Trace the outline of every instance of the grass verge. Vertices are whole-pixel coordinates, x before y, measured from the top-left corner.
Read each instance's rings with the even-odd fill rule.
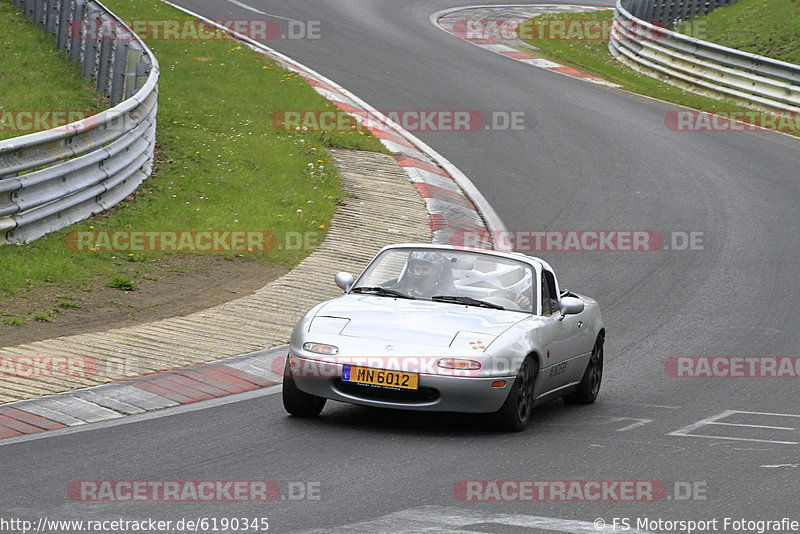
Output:
[[[276,130],[271,123],[272,113],[289,110],[326,110],[334,107],[297,76],[218,32],[214,39],[157,41],[148,43],[160,63],[157,160],[153,174],[130,198],[108,212],[24,245],[0,246],[0,301],[23,289],[55,284],[63,294],[107,285],[133,287],[168,253],[132,252],[94,247],[94,252],[77,252],[66,245],[65,236],[74,231],[265,231],[278,236],[276,248],[239,254],[219,252],[230,260],[254,260],[291,267],[300,262],[322,240],[342,196],[338,174],[325,148],[331,146],[386,152],[378,140],[362,130],[343,132],[288,132]],[[37,58],[54,56],[72,72],[78,92],[85,90],[76,66],[70,66],[62,52],[53,52],[55,40],[36,29],[23,15],[15,24],[13,42],[7,43],[2,72],[41,71],[44,79],[67,77]],[[185,20],[188,16],[168,6],[148,0],[111,0],[104,4],[123,19]],[[4,94],[6,107],[20,107],[19,90]],[[38,46],[37,51],[18,47],[19,35]],[[294,237],[290,247],[282,246],[289,236],[310,236],[299,247]],[[0,0],[0,9],[14,12],[9,0]],[[53,107],[53,99],[27,105]],[[6,316],[6,324],[18,322],[15,317]],[[42,95],[59,90],[43,88]]]
[[[689,34],[720,45],[800,65],[800,4],[795,0],[740,0],[732,5],[717,9],[706,15],[695,17],[691,22],[683,24],[676,30],[680,33]],[[697,35],[697,30],[701,30],[702,35]]]

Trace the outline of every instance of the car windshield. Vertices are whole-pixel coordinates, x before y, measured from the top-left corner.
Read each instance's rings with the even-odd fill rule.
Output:
[[[388,297],[405,297],[438,301],[456,304],[487,307],[533,313],[535,285],[531,267],[523,262],[491,255],[486,253],[427,248],[403,248],[384,251],[369,265],[353,287],[352,292]]]

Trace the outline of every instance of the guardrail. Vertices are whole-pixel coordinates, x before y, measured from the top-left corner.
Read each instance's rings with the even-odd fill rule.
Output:
[[[673,30],[681,23],[690,20],[698,15],[709,13],[717,8],[734,4],[738,0],[628,0],[623,3],[630,14],[640,19],[652,22],[656,21],[664,27]]]
[[[113,107],[96,115],[62,127],[0,141],[0,244],[26,242],[110,208],[134,191],[151,174],[155,137],[159,67],[156,58],[145,44],[117,17],[97,1],[77,0],[14,0],[14,4],[42,28],[56,36],[58,48],[67,51],[70,59],[81,64],[84,78],[94,78],[98,92],[108,96]]]
[[[785,62],[721,46],[674,32],[668,28],[674,28],[677,23],[691,19],[696,14],[709,12],[719,5],[727,5],[736,0],[712,0],[705,2],[694,0],[617,0],[608,49],[614,57],[651,76],[665,76],[673,82],[683,82],[694,89],[737,100],[754,107],[795,112],[800,112],[800,66]]]

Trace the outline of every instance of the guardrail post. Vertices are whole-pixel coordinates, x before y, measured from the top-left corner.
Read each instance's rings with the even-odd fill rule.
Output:
[[[85,0],[76,0],[67,32],[68,32],[69,48],[69,56],[70,60],[76,63],[81,62],[81,57],[83,45],[83,18],[84,14]],[[68,2],[69,0],[64,0]]]
[[[692,18],[692,0],[683,0],[680,4],[680,8],[676,16],[680,21],[682,23]],[[674,29],[675,25],[673,22],[672,29]]]
[[[34,1],[36,0],[24,0],[23,11],[27,17],[31,19],[32,21],[34,18]]]
[[[102,17],[100,23],[99,45],[100,49],[99,59],[97,65],[96,90],[105,95],[109,95],[111,60],[112,50],[114,43],[114,33],[115,21],[107,17]]]
[[[640,18],[647,20],[653,20],[657,17],[656,13],[659,12],[660,14],[660,5],[655,4],[642,0],[642,9],[641,7],[642,14]]]
[[[46,0],[45,11],[45,29],[49,34],[54,35],[56,31],[56,27],[58,19],[58,0]]]
[[[667,28],[671,27],[671,22],[676,16],[676,5],[674,1],[670,1],[664,0],[664,5],[661,16],[659,20],[662,25]]]
[[[87,7],[87,16],[82,27],[83,52],[82,59],[83,66],[82,73],[82,78],[87,79],[96,75],[97,67],[98,29],[98,25],[101,12],[92,4]]]
[[[688,15],[692,18],[698,14],[701,10],[701,7],[703,3],[702,0],[693,0],[691,6],[690,15]]]
[[[64,51],[68,45],[69,29],[71,10],[71,0],[61,0],[58,16],[57,38],[57,48]]]
[[[44,0],[34,0],[34,4],[33,9],[34,11],[33,15],[33,19],[36,25],[40,28],[44,27],[43,21],[44,13]]]
[[[110,100],[111,105],[113,106],[124,100],[127,72],[126,65],[128,58],[128,49],[130,44],[129,37],[125,36],[120,38],[119,33],[116,37],[113,62],[113,73],[111,81]]]

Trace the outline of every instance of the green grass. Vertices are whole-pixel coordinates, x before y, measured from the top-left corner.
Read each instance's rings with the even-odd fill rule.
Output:
[[[324,148],[334,146],[386,152],[377,139],[362,131],[336,132],[288,132],[275,130],[270,121],[272,113],[289,110],[326,110],[335,108],[296,75],[234,41],[226,40],[148,42],[160,63],[157,160],[154,175],[143,183],[133,197],[106,213],[24,245],[0,245],[0,298],[10,296],[22,288],[49,284],[86,290],[103,284],[129,262],[145,266],[159,260],[166,253],[76,252],[65,246],[65,235],[76,230],[156,230],[165,231],[204,230],[264,230],[277,234],[279,244],[287,232],[318,232],[322,240],[342,195],[336,168]],[[22,58],[55,55],[43,49],[55,46],[24,18],[20,20],[13,40],[4,44],[2,72],[44,71],[46,79],[63,77],[44,63]],[[123,19],[171,20],[188,18],[183,13],[151,0],[112,0],[104,4]],[[312,251],[275,249],[244,254],[251,259],[292,267]],[[21,89],[3,94],[6,109],[35,105],[19,103]],[[18,34],[31,34],[24,39],[39,43],[40,52],[18,47]],[[1,9],[13,13],[9,0],[0,0]],[[60,94],[56,88],[42,93]],[[226,257],[242,256],[223,252]]]
[[[53,322],[56,313],[58,313],[58,310],[53,308],[43,312],[37,312],[32,315],[33,321],[42,322],[49,322],[47,323]]]
[[[3,317],[2,322],[4,325],[13,326],[22,326],[27,320],[23,317],[2,313],[0,313]]]
[[[707,15],[697,17],[690,23],[684,24],[676,30],[680,33],[689,33],[692,25],[702,29],[701,39],[728,47],[800,65],[800,5],[797,0],[739,0],[737,3],[715,10]]]
[[[81,307],[78,303],[74,302],[74,298],[68,295],[62,294],[57,297],[56,307],[61,308],[79,308]]]
[[[572,38],[549,38],[549,32],[538,29],[540,27],[549,28],[548,21],[591,20],[599,20],[606,29],[614,15],[612,10],[597,11],[570,13],[557,13],[538,16],[521,24],[518,30],[519,35],[545,38],[522,39],[538,49],[535,54],[582,71],[605,79],[629,91],[650,96],[685,106],[709,111],[722,110],[744,110],[744,107],[698,95],[637,72],[615,59],[608,50],[608,39],[582,38],[587,36],[588,31]],[[570,33],[565,31],[564,36],[568,37]]]
[[[64,53],[56,50],[54,38],[35,29],[31,21],[26,17],[7,0],[0,0],[0,51],[0,140],[27,134],[43,129],[41,121],[38,125],[18,114],[18,112],[34,112],[44,119],[43,113],[54,110],[80,112],[100,112],[108,106],[106,100],[94,92],[93,86],[89,81],[81,79],[80,72],[68,59]],[[63,122],[54,126],[64,126]]]
[[[120,274],[115,274],[105,286],[112,288],[127,291],[133,291],[137,289],[135,282],[129,278],[124,275]]]

